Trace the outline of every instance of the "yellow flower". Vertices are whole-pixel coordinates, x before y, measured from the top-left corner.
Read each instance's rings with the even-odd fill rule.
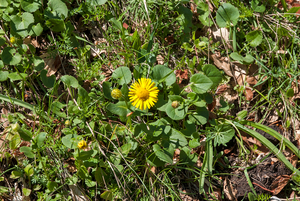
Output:
[[[155,84],[151,79],[147,78],[142,78],[132,84],[129,90],[129,95],[130,101],[134,107],[144,110],[148,108],[151,108],[156,103],[158,99],[157,98],[159,90],[158,89],[155,85]]]
[[[16,41],[15,37],[11,37],[10,40],[10,41],[13,45]]]
[[[111,93],[112,98],[117,99],[121,98],[122,94],[122,92],[118,89],[113,89]]]
[[[86,149],[87,147],[87,142],[85,140],[81,140],[78,144],[79,145],[77,145],[79,149]]]

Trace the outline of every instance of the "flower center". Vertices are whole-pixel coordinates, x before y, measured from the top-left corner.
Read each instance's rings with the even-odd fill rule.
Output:
[[[138,89],[136,93],[136,94],[138,97],[140,99],[144,101],[148,99],[149,97],[149,91],[146,89],[141,87],[141,88]]]

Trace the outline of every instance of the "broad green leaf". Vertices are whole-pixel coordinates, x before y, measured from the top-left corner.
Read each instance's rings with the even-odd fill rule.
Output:
[[[287,97],[289,98],[294,96],[294,92],[293,88],[289,88],[286,93]]]
[[[79,86],[77,79],[72,76],[68,75],[65,75],[61,77],[61,79],[68,87],[72,86],[70,87],[78,88]]]
[[[172,102],[170,101],[169,101],[166,107],[166,112],[169,117],[174,120],[180,120],[184,118],[187,112],[187,108],[189,108],[183,104],[179,104],[181,105],[177,108],[173,108],[172,106]]]
[[[48,181],[47,183],[47,187],[51,192],[55,192],[54,191],[58,186],[57,182],[52,181]]]
[[[197,10],[198,10],[197,14],[199,14],[198,18],[204,26],[212,26],[213,24],[212,20],[209,17],[210,12],[209,5],[207,3],[196,1],[196,5],[198,6]]]
[[[63,137],[62,138],[62,143],[67,147],[71,149],[73,149],[77,148],[78,141],[77,139],[78,135],[76,134],[69,134]]]
[[[183,102],[183,100],[182,96],[176,95],[169,95],[168,97],[170,101],[176,101]]]
[[[214,138],[214,146],[217,146],[223,144],[225,147],[227,142],[228,143],[232,138],[235,134],[235,132],[233,128],[229,125],[223,124],[216,126],[214,131],[212,132],[211,137],[213,140]]]
[[[66,19],[64,18],[68,17],[68,9],[65,3],[60,0],[50,0],[48,3],[48,5],[51,9],[57,13],[58,13],[59,17],[63,18],[61,19]]]
[[[4,37],[0,37],[0,46],[4,45],[6,42],[5,38]],[[2,0],[0,0],[0,1],[1,1]],[[1,34],[0,33],[0,35],[1,35]]]
[[[8,76],[8,79],[9,77],[11,81],[23,80],[23,79],[27,77],[27,74],[23,73],[19,73],[15,72],[14,73],[10,73]]]
[[[111,83],[109,82],[103,82],[102,87],[103,93],[105,97],[106,98],[112,100],[114,99],[111,97]]]
[[[186,146],[188,143],[186,138],[182,133],[177,130],[173,128],[172,127],[170,138],[169,137],[170,142],[171,142],[176,145],[175,148],[182,147]]]
[[[112,77],[113,78],[117,79],[119,84],[121,85],[130,83],[132,78],[131,72],[129,68],[127,67],[119,67],[113,72]]]
[[[101,198],[107,201],[112,201],[113,199],[113,195],[112,191],[108,190],[104,192],[100,195]]]
[[[245,36],[247,41],[248,42],[249,42],[252,47],[255,47],[261,44],[263,38],[262,33],[260,30],[255,30],[250,32]]]
[[[0,0],[0,9],[1,7],[6,8],[9,4],[10,3],[6,0]]]
[[[46,132],[42,132],[38,134],[35,139],[36,141],[36,143],[38,147],[43,147],[41,146],[45,145],[44,142],[46,138],[47,134]]]
[[[23,146],[21,147],[20,148],[20,152],[22,152],[29,158],[34,158],[35,156],[36,155],[32,152],[32,148],[31,147]]]
[[[21,15],[23,16],[16,15],[12,16],[11,21],[11,26],[12,30],[22,37],[24,38],[28,36],[32,26],[34,22],[34,17],[31,13],[25,12]]]
[[[216,88],[214,87],[218,86],[222,79],[222,75],[220,71],[220,70],[217,69],[214,65],[208,64],[206,65],[204,65],[202,69],[205,74],[213,83],[214,84],[210,87],[212,88]]]
[[[121,117],[126,117],[126,115],[131,111],[129,111],[125,102],[126,101],[119,101],[119,102],[115,104],[111,103],[110,102],[107,106],[107,109],[112,113],[120,116]]]
[[[122,23],[118,20],[114,19],[116,18],[112,18],[108,21],[112,22],[112,26],[120,31],[124,30],[123,29]]]
[[[11,172],[10,178],[15,179],[17,179],[21,177],[22,175],[23,177],[23,173],[21,171],[17,171],[15,170]]]
[[[5,64],[14,65],[19,64],[21,61],[22,57],[17,51],[16,53],[16,49],[11,47],[5,47],[3,51],[1,56],[2,60]]]
[[[45,24],[46,24],[46,26],[50,28],[52,31],[56,32],[60,32],[65,30],[66,28],[66,24],[65,26],[64,20],[60,19],[48,19]],[[36,29],[33,30],[36,31]]]
[[[18,130],[18,132],[21,138],[26,141],[30,141],[32,139],[32,135],[31,131],[30,131],[22,128]]]
[[[191,166],[192,166],[197,162],[198,158],[196,154],[192,153],[192,150],[187,147],[183,147],[180,152],[180,162],[182,162],[186,163]]]
[[[196,112],[189,115],[189,120],[193,123],[197,124],[198,125],[202,125],[206,124],[208,120],[209,114],[208,109],[207,111],[206,107],[198,107]]]
[[[43,31],[43,28],[41,24],[39,23],[37,24],[32,26],[31,31],[30,30],[29,34],[35,36],[40,36]]]
[[[34,174],[34,170],[31,164],[28,164],[24,169],[25,174],[29,177],[33,175]]]
[[[191,148],[195,148],[199,146],[200,146],[200,142],[199,138],[195,138],[189,141],[189,147]]]
[[[86,0],[86,2],[92,6],[96,6],[105,4],[107,1],[108,0]]]
[[[216,21],[219,27],[224,28],[222,27],[227,27],[234,26],[237,24],[239,16],[239,12],[238,9],[229,3],[223,3],[219,8],[217,11],[216,17]]]
[[[175,83],[176,79],[176,77],[172,70],[169,68],[163,65],[156,65],[152,70],[152,76],[153,80],[154,80],[159,83],[164,82],[165,82],[167,86],[169,86]]]
[[[132,144],[128,143],[121,146],[121,153],[125,156],[127,156],[131,149],[131,145]]]
[[[44,85],[48,88],[52,88],[54,85],[56,80],[55,75],[53,75],[49,77],[45,74],[47,74],[47,71],[43,69],[40,74],[40,77]]]
[[[5,81],[8,79],[9,72],[7,71],[0,71],[0,82]]]
[[[252,0],[251,2],[251,6],[254,11],[256,12],[263,13],[265,10],[265,6],[264,5],[260,5],[259,7],[260,2],[261,3],[263,2],[259,0]]]
[[[34,56],[33,59],[33,63],[36,71],[40,71],[44,69],[45,65],[44,60],[41,58],[37,56]]]
[[[65,118],[67,117],[66,113],[60,110],[63,109],[66,105],[67,104],[63,104],[60,102],[56,101],[52,103],[50,107],[52,112],[60,117]]]
[[[39,9],[40,8],[42,4],[41,5],[41,1],[37,0],[21,0],[21,3],[20,1],[22,9],[28,12],[32,13]]]
[[[168,152],[160,147],[158,144],[154,144],[153,146],[153,150],[156,156],[161,160],[170,164],[174,163],[173,162],[173,155],[172,155]]]
[[[22,188],[23,196],[29,196],[31,193],[31,189],[26,188]]]
[[[243,61],[243,56],[242,56],[237,52],[232,52],[230,55],[231,58],[236,61]]]
[[[208,91],[213,85],[213,81],[212,83],[211,79],[206,76],[202,74],[198,73],[199,74],[195,74],[191,77],[190,82],[192,83],[191,85],[191,89],[195,92],[201,94],[202,94]]]
[[[93,150],[88,150],[90,151],[80,151],[77,157],[75,158],[78,160],[89,160],[94,152]]]

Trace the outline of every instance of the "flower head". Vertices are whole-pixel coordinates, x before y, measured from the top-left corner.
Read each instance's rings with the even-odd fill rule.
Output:
[[[113,89],[111,93],[112,98],[117,99],[121,98],[122,94],[122,92],[118,89]]]
[[[16,41],[15,37],[11,37],[10,40],[10,41],[13,45]]]
[[[132,105],[139,109],[144,110],[148,108],[150,108],[156,103],[158,99],[157,98],[159,90],[158,89],[155,85],[155,84],[151,79],[147,78],[142,78],[132,84],[129,90],[129,98]]]
[[[77,146],[78,146],[79,149],[86,149],[87,147],[87,142],[84,140],[80,140],[82,141],[79,141]]]

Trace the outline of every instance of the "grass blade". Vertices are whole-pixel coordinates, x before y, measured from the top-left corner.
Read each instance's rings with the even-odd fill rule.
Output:
[[[21,100],[13,98],[3,95],[0,94],[0,99],[7,102],[10,102],[11,104],[15,104],[20,106],[31,110],[34,111],[34,106]]]

